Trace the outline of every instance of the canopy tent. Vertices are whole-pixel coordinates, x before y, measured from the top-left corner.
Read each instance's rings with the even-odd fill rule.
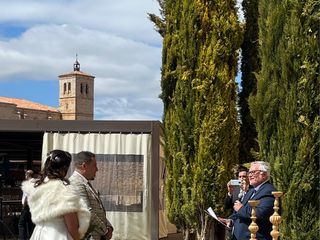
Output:
[[[99,190],[107,210],[107,216],[115,227],[114,239],[157,239],[167,236],[168,232],[173,229],[165,216],[164,195],[163,189],[164,181],[164,163],[162,159],[161,140],[161,123],[157,121],[71,121],[50,121],[44,120],[24,121],[18,120],[14,121],[0,120],[0,132],[6,135],[8,139],[2,139],[3,142],[16,146],[16,142],[23,136],[28,136],[35,133],[40,134],[37,140],[40,144],[39,152],[42,152],[42,161],[51,149],[58,148],[66,150],[74,154],[79,151],[86,150],[94,152],[97,156],[99,170],[94,185]],[[37,155],[26,156],[26,166],[31,168],[38,158],[33,158]],[[10,159],[15,157],[13,149],[8,155]],[[9,151],[7,147],[4,151]]]

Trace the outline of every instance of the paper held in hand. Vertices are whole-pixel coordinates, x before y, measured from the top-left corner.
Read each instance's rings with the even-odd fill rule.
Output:
[[[219,220],[219,219],[211,207],[210,206],[207,210],[206,212],[205,210],[206,213],[215,219],[226,227],[229,228],[225,223]]]

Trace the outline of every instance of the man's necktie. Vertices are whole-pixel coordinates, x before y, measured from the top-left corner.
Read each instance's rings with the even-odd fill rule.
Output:
[[[99,194],[91,184],[88,180],[88,184],[89,186],[92,190],[95,196],[95,197],[99,203],[102,209],[105,211],[104,208],[103,204],[100,198]]]
[[[253,198],[256,193],[256,190],[254,189],[252,194],[250,198],[251,200]]]

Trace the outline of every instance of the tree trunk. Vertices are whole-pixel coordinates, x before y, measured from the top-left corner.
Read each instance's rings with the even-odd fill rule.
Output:
[[[195,239],[195,234],[194,234],[188,229],[186,229],[182,231],[183,235],[183,239],[186,240],[195,240],[196,238]]]
[[[212,224],[212,220],[208,220],[210,219],[208,217],[204,217],[201,225],[201,229],[200,227],[197,231],[197,240],[208,240],[210,235],[210,228]]]
[[[226,228],[221,224],[214,220],[207,218],[205,218],[204,223],[203,221],[202,227],[197,230],[196,239],[199,240],[226,240]]]
[[[205,217],[203,221],[203,223],[201,229],[198,229],[197,234],[197,240],[224,240],[224,238],[217,238],[216,235],[218,236],[220,236],[216,234],[215,231],[217,228],[215,222],[216,224],[216,221],[212,221],[212,219]],[[221,231],[221,229],[218,230]]]

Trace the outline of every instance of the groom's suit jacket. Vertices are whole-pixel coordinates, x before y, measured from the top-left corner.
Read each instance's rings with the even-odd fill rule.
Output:
[[[275,199],[271,192],[276,190],[270,182],[267,182],[260,186],[257,192],[254,193],[255,189],[251,188],[245,196],[242,202],[243,206],[239,210],[238,212],[234,212],[229,218],[233,220],[234,226],[233,233],[234,239],[239,240],[246,240],[250,239],[250,232],[248,228],[252,220],[250,218],[252,209],[248,202],[250,200],[259,200],[260,202],[256,209],[256,222],[259,228],[259,229],[255,237],[259,240],[271,240],[272,238],[270,234],[272,230],[272,225],[268,218],[273,214],[274,199]]]
[[[91,213],[90,225],[88,231],[83,239],[94,240],[100,240],[101,236],[105,235],[107,230],[107,226],[113,228],[109,221],[107,220],[105,210],[101,201],[96,191],[86,179],[79,173],[75,171],[69,179],[71,187],[75,193],[81,197],[86,203],[88,208]]]

